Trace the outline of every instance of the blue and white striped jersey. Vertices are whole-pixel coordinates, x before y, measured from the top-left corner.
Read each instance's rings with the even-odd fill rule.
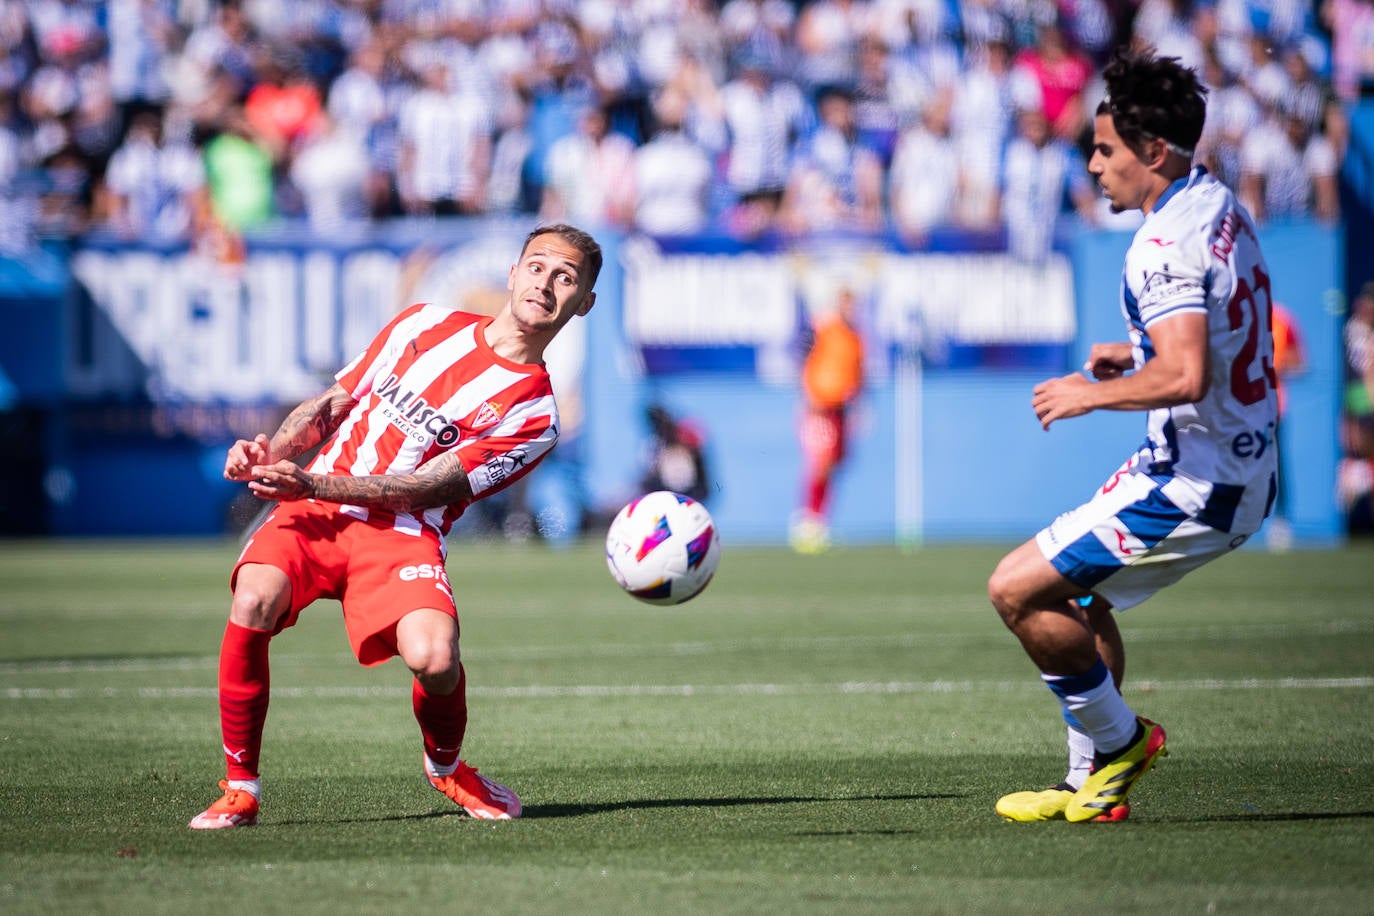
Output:
[[[1272,505],[1278,456],[1276,437],[1278,406],[1273,359],[1271,284],[1252,220],[1229,188],[1198,166],[1167,189],[1139,228],[1126,255],[1122,286],[1122,305],[1138,369],[1155,355],[1148,330],[1156,322],[1185,312],[1206,313],[1209,331],[1209,388],[1199,402],[1151,410],[1136,472],[1152,475],[1176,506],[1220,531],[1247,533],[1257,530]]]

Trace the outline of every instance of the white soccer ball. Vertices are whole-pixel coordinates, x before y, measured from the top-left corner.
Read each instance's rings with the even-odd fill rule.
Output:
[[[676,605],[691,599],[704,589],[716,571],[720,555],[720,541],[712,518],[702,504],[684,495],[668,491],[654,491],[639,497],[621,509],[609,526],[606,542],[607,565],[613,577],[624,590],[639,600],[656,605]]]

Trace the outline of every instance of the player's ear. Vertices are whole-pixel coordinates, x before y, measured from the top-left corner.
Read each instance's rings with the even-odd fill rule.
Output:
[[[589,291],[586,296],[583,303],[576,312],[577,315],[584,316],[591,310],[595,303],[596,297],[595,291]]]
[[[1163,167],[1170,154],[1168,142],[1162,138],[1154,138],[1148,141],[1145,149],[1147,156],[1146,163],[1152,169],[1157,170]]]

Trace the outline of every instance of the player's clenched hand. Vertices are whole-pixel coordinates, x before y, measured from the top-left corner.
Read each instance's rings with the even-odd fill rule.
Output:
[[[1084,366],[1084,370],[1092,374],[1095,379],[1102,380],[1120,377],[1126,371],[1135,367],[1131,344],[1123,342],[1093,344],[1087,361]]]
[[[1091,398],[1093,383],[1081,374],[1071,374],[1042,382],[1033,389],[1032,406],[1044,429],[1048,430],[1054,421],[1084,415],[1093,409]]]
[[[292,461],[283,460],[269,465],[257,465],[251,468],[250,490],[257,497],[268,500],[289,501],[312,497],[314,493],[313,476]]]
[[[255,465],[270,464],[269,439],[265,434],[258,434],[253,441],[239,440],[228,450],[224,471],[224,477],[229,480],[243,481],[252,479],[252,470]]]

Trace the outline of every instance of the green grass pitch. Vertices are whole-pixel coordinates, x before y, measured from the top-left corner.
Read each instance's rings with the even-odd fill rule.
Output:
[[[252,829],[197,834],[185,822],[215,797],[222,769],[214,688],[235,543],[231,542],[0,542],[0,913],[36,913],[656,913],[1367,913],[1374,909],[1374,545],[1278,555],[1248,549],[1208,567],[1120,619],[1128,648],[1127,700],[1169,729],[1171,754],[1136,787],[1132,820],[1119,825],[1007,824],[992,812],[1000,793],[1048,785],[1063,775],[1063,729],[1054,700],[986,601],[985,579],[1002,551],[991,546],[839,549],[818,557],[727,547],[717,579],[699,599],[673,610],[640,605],[613,587],[596,542],[562,550],[455,541],[448,560],[462,615],[472,717],[463,756],[523,796],[526,818],[500,825],[465,819],[423,780],[405,669],[396,661],[368,670],[351,660],[335,603],[320,602],[273,644],[273,697],[265,741],[263,822]]]

